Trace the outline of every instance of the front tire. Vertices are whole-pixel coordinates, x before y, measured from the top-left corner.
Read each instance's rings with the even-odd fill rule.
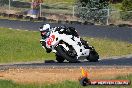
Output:
[[[56,48],[56,50],[59,55],[60,56],[67,60],[68,61],[72,63],[74,63],[78,61],[76,56],[71,56],[64,50],[63,46],[58,45]]]
[[[56,58],[57,62],[62,63],[63,63],[65,59],[62,57],[56,54]]]

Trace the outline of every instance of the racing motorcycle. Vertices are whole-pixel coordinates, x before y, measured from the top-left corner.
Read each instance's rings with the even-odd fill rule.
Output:
[[[84,40],[80,37],[75,29],[76,28],[70,27],[66,27],[62,26],[64,27],[57,27],[53,28],[50,32],[48,31],[42,31],[41,33],[42,39],[40,41],[41,44],[44,49],[46,49],[46,51],[47,53],[54,52],[56,56],[56,60],[60,63],[64,62],[64,60],[66,60],[73,63],[74,62],[79,62],[77,61],[84,59],[82,60],[86,59],[91,62],[97,62],[99,58],[99,56],[97,52],[96,51],[93,46],[89,46],[87,42],[87,41]],[[43,28],[42,26],[40,29]]]

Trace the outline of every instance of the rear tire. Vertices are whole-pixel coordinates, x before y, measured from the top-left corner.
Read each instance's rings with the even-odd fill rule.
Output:
[[[72,63],[74,63],[78,61],[76,56],[73,57],[69,55],[68,54],[63,48],[62,46],[58,45],[56,48],[56,50],[59,55],[60,56],[67,60],[68,61]]]
[[[89,62],[98,62],[99,57],[98,53],[94,50],[91,50],[89,56],[88,55],[87,60],[89,60]]]
[[[56,59],[59,63],[63,63],[65,59],[62,57],[56,54]]]

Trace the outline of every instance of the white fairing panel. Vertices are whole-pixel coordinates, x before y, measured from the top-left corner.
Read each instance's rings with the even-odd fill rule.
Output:
[[[46,47],[51,48],[52,48],[52,52],[56,52],[54,48],[59,42],[61,40],[62,40],[70,45],[72,45],[75,50],[77,54],[77,58],[78,58],[82,56],[88,56],[89,54],[89,49],[85,49],[84,47],[85,46],[81,44],[80,37],[76,37],[71,35],[61,34],[60,34],[56,31],[55,33],[54,30],[52,30],[50,35],[49,38],[46,39]],[[68,47],[64,45],[62,45],[67,51],[68,49]]]

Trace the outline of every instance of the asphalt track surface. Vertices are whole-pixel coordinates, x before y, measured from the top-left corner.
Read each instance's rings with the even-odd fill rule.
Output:
[[[132,67],[132,55],[130,56],[124,57],[112,59],[113,58],[109,59],[99,60],[99,62],[95,62],[81,61],[77,63],[70,63],[66,62],[62,63],[57,63],[56,61],[40,62],[33,62],[29,63],[31,62],[26,63],[10,64],[6,64],[0,65],[0,70],[2,69],[17,68],[62,68],[60,67],[65,68],[76,68],[81,66],[86,67],[93,67],[91,66],[99,67],[103,67],[101,66],[106,67],[126,67],[124,66]]]
[[[103,38],[107,38],[116,40],[120,41],[124,41],[132,43],[132,28],[126,27],[109,26],[101,26],[89,25],[69,24],[64,24],[67,26],[75,27],[79,34],[79,35],[83,36],[96,37]],[[25,21],[9,20],[4,19],[0,19],[0,27],[4,27],[16,29],[28,30],[35,31],[39,31],[39,27],[43,25],[44,24],[46,23],[42,22],[37,22]],[[52,28],[53,27],[57,26],[61,26],[63,24],[51,23]]]
[[[100,26],[88,25],[84,25],[66,24],[66,26],[68,26],[75,27],[80,35],[83,36],[88,36],[95,37],[106,38],[118,40],[122,41],[126,41],[132,43],[132,28],[124,27],[119,27],[113,26],[115,27],[109,26]],[[129,57],[123,57],[114,59],[114,58],[109,59],[101,60],[98,62],[90,62],[86,61],[78,63],[67,63],[69,62],[61,63],[54,62],[46,63],[42,62],[38,63],[26,63],[14,64],[10,64],[0,65],[0,69],[13,68],[31,67],[33,68],[36,67],[73,67],[86,66],[84,67],[94,66],[98,67],[103,66],[132,66],[132,56],[127,56]],[[3,20],[1,18],[0,23],[0,27],[4,27],[16,29],[28,30],[35,31],[39,31],[38,28],[45,23],[43,22],[37,22],[23,21],[19,21]],[[54,28],[54,26],[59,26],[63,24],[57,24],[53,23],[51,24]]]

